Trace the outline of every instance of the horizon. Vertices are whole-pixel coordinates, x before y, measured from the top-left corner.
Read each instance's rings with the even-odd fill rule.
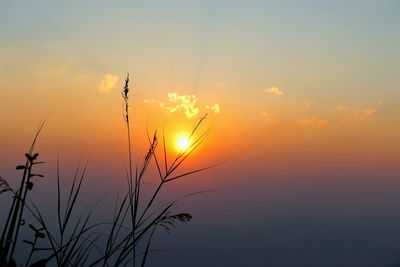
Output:
[[[400,209],[396,206],[400,201],[400,82],[399,78],[400,48],[400,2],[394,1],[267,1],[158,1],[150,3],[139,1],[95,1],[54,3],[42,1],[3,3],[0,12],[0,160],[0,175],[17,188],[19,179],[14,167],[22,162],[40,121],[48,116],[35,148],[45,164],[39,168],[45,177],[35,182],[32,198],[46,210],[55,210],[57,161],[59,157],[63,184],[69,185],[78,161],[88,162],[88,171],[79,208],[83,208],[107,195],[98,218],[108,217],[117,194],[125,189],[128,160],[124,103],[121,95],[128,72],[130,90],[129,109],[132,126],[133,164],[140,163],[148,151],[148,136],[157,131],[161,157],[164,136],[169,160],[193,141],[179,138],[189,135],[199,118],[208,114],[199,132],[208,135],[182,167],[182,172],[218,165],[170,184],[160,198],[165,202],[194,192],[208,191],[180,201],[177,210],[193,215],[191,223],[179,225],[168,234],[160,231],[153,244],[155,252],[149,256],[149,266],[223,266],[386,267],[400,262],[399,229]],[[151,163],[148,175],[149,184],[153,185],[158,177],[155,165]],[[7,207],[0,205],[3,217]],[[1,202],[7,197],[0,193]]]

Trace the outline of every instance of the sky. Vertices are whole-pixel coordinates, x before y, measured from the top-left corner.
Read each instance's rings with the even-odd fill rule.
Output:
[[[49,182],[38,182],[36,197],[45,207],[53,194],[56,158],[58,153],[67,178],[79,159],[90,158],[87,192],[91,199],[124,188],[127,157],[125,128],[121,93],[126,73],[130,74],[134,159],[139,160],[147,150],[146,130],[164,132],[168,145],[169,156],[173,156],[175,135],[190,130],[198,118],[208,113],[203,130],[210,134],[183,169],[188,170],[222,162],[218,166],[173,184],[165,194],[165,198],[174,198],[187,193],[205,190],[209,193],[182,201],[179,207],[192,213],[194,222],[180,226],[170,234],[161,233],[154,246],[164,251],[154,254],[150,261],[155,266],[227,266],[352,266],[384,267],[400,261],[399,230],[400,154],[400,52],[400,2],[395,0],[373,1],[177,1],[58,1],[1,1],[0,13],[0,176],[15,177],[14,166],[22,160],[40,120],[50,114],[36,147],[47,164],[42,170]]]

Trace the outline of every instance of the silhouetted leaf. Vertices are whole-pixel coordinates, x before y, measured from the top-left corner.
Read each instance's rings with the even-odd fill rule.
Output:
[[[34,184],[31,182],[27,182],[27,188],[28,190],[32,190]]]
[[[35,244],[31,241],[27,240],[23,240],[24,243],[28,244],[33,246]]]
[[[0,194],[3,193],[7,192],[8,191],[12,191],[8,188],[7,188],[0,190]]]
[[[32,161],[30,162],[34,161],[35,158],[29,154],[27,153],[25,153],[25,157],[30,161]]]
[[[38,232],[39,232],[37,228],[31,224],[29,224],[29,226],[33,231],[37,233]]]
[[[38,238],[44,239],[45,238],[45,234],[43,233],[38,232],[38,233],[35,234],[35,237]]]
[[[18,165],[17,167],[16,165],[16,170],[22,170],[28,168],[24,165]]]

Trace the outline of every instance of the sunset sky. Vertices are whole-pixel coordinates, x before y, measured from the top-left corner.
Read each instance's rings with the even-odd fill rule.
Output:
[[[208,1],[171,1],[11,1],[0,3],[0,176],[15,177],[14,166],[21,162],[41,119],[50,115],[36,146],[47,166],[42,167],[46,181],[39,182],[36,189],[45,206],[50,204],[43,199],[53,196],[55,164],[58,153],[65,173],[72,172],[78,160],[90,158],[88,177],[88,199],[97,199],[107,192],[115,193],[125,186],[125,167],[127,163],[126,136],[121,93],[126,73],[130,73],[130,110],[133,124],[135,160],[141,160],[147,149],[146,129],[165,133],[169,154],[172,158],[177,135],[191,130],[197,119],[209,113],[202,130],[211,132],[183,169],[188,170],[223,162],[212,169],[171,184],[163,197],[172,198],[196,191],[212,191],[183,201],[178,207],[194,215],[193,223],[177,227],[170,235],[161,233],[155,249],[166,250],[153,256],[149,262],[157,266],[223,266],[385,267],[400,261],[400,104],[400,2],[395,0],[371,1]]]

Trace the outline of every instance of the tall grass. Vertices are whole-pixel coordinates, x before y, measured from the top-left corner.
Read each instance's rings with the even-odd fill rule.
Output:
[[[16,166],[16,170],[22,171],[21,182],[19,188],[15,191],[9,186],[6,180],[2,177],[0,183],[1,193],[7,192],[11,192],[13,196],[13,200],[6,219],[1,236],[0,243],[0,263],[6,262],[10,263],[14,262],[13,257],[19,234],[20,228],[24,223],[22,216],[26,205],[25,205],[28,194],[28,192],[32,190],[33,186],[32,177],[43,177],[42,175],[33,173],[33,167],[44,162],[37,161],[39,154],[37,153],[33,153],[36,141],[44,125],[46,120],[43,120],[40,124],[29,149],[29,152],[25,153],[25,164]]]
[[[129,78],[128,73],[122,92],[124,107],[124,117],[127,133],[127,150],[128,160],[127,181],[127,191],[120,196],[116,198],[113,215],[107,221],[94,223],[92,218],[100,201],[89,208],[81,209],[78,203],[88,164],[78,164],[71,184],[68,191],[63,193],[59,161],[57,157],[57,195],[56,222],[49,220],[47,214],[34,204],[28,201],[28,197],[33,185],[31,178],[44,176],[34,173],[34,167],[38,164],[44,163],[38,160],[39,154],[34,151],[35,144],[46,120],[41,122],[29,150],[25,155],[25,164],[15,168],[22,172],[20,187],[15,190],[8,184],[6,179],[0,176],[0,194],[10,193],[12,200],[8,214],[3,223],[0,244],[0,267],[7,266],[16,266],[15,249],[17,245],[25,245],[28,251],[26,255],[25,266],[128,266],[145,266],[149,257],[152,242],[159,228],[168,232],[175,228],[177,223],[187,223],[192,219],[192,215],[186,212],[178,213],[173,212],[177,200],[165,203],[161,203],[159,196],[168,184],[177,180],[212,167],[200,168],[185,172],[179,172],[182,165],[199,146],[208,135],[208,130],[200,131],[202,125],[207,115],[200,118],[194,125],[190,135],[191,143],[187,149],[181,151],[172,159],[168,159],[168,154],[165,134],[162,135],[161,147],[159,150],[159,138],[156,131],[151,135],[147,131],[148,147],[147,152],[142,160],[134,161],[131,135],[132,123],[129,112],[130,108],[129,101],[130,97]],[[143,181],[152,161],[159,179],[153,190],[144,194]],[[20,240],[19,235],[21,227],[30,230],[32,238],[28,240]],[[24,217],[31,218],[29,224],[24,221]],[[161,156],[156,152],[161,149]]]

